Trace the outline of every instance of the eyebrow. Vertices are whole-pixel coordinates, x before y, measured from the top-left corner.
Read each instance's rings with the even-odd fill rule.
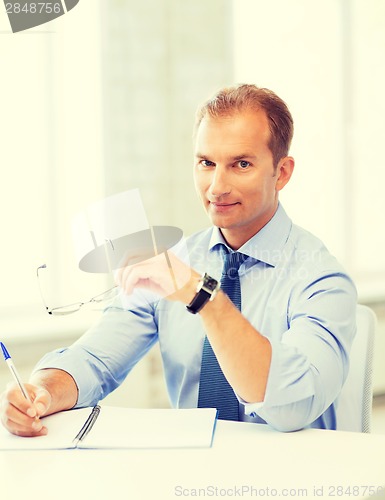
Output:
[[[254,154],[248,153],[244,153],[230,158],[230,161],[239,161],[247,159],[254,160],[258,159],[257,158]],[[204,160],[208,160],[213,161],[209,155],[204,154],[197,152],[194,157]]]
[[[235,161],[237,161],[245,159],[256,159],[257,157],[253,154],[246,153],[244,154],[238,155],[232,158]]]

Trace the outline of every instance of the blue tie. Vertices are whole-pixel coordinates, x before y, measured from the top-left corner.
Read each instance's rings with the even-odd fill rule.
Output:
[[[218,409],[218,418],[224,420],[239,420],[238,409],[238,401],[231,387],[224,376],[211,346],[206,336],[204,341],[202,358],[198,402],[198,407],[202,408],[213,407]],[[237,308],[241,310],[241,293],[240,282],[238,272],[240,265],[249,257],[236,251],[225,255],[224,263],[221,280],[221,288],[229,297]]]

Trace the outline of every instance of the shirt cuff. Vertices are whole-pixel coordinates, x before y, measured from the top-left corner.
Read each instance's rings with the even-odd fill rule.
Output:
[[[247,402],[240,397],[241,396],[236,395],[237,398],[239,403],[241,403],[244,409],[244,413],[248,416],[252,417],[256,417],[259,409],[263,408],[264,404],[264,401],[260,402],[252,403]]]
[[[88,364],[84,359],[79,360],[76,351],[65,348],[60,348],[47,354],[38,362],[33,371],[33,373],[39,370],[46,369],[59,369],[65,371],[73,378],[78,389],[78,398],[74,408],[80,408],[96,405],[102,397],[102,392],[100,384],[95,384],[95,376]]]
[[[269,373],[266,388],[264,400],[260,402],[247,402],[237,395],[238,400],[244,407],[245,414],[249,416],[254,417],[259,414],[258,412],[264,408],[279,407],[289,405],[314,395],[314,384],[310,375],[310,362],[296,347],[284,344],[285,343],[270,340],[272,348],[272,355]],[[308,373],[307,377],[302,376],[306,373]]]

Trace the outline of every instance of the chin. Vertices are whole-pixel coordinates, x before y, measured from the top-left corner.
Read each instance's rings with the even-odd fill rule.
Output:
[[[231,221],[225,221],[222,217],[222,219],[218,217],[210,217],[211,224],[221,229],[231,229],[233,226],[234,228],[234,223],[229,222]]]

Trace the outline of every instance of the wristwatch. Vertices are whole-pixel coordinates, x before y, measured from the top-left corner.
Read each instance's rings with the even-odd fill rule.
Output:
[[[187,310],[191,313],[194,314],[198,313],[209,300],[212,301],[218,292],[220,287],[220,283],[206,273],[202,275],[202,276],[198,284],[195,297],[192,300],[190,304],[186,306]]]

